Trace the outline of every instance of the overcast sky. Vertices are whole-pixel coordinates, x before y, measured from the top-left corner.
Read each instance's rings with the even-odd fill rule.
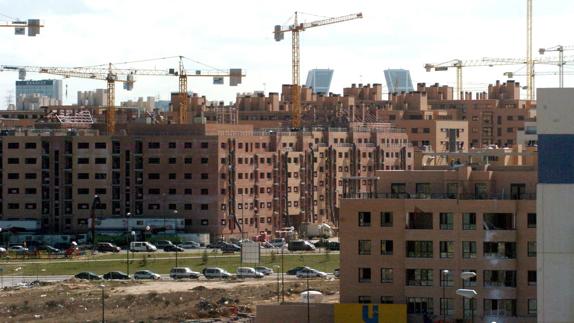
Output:
[[[323,0],[262,1],[110,0],[0,0],[0,14],[20,19],[39,18],[46,25],[38,37],[15,36],[9,28],[0,29],[0,65],[69,66],[84,66],[182,55],[218,68],[243,68],[247,75],[242,85],[235,87],[214,85],[207,79],[189,78],[187,88],[212,100],[233,101],[236,93],[260,90],[280,92],[281,85],[291,82],[291,43],[289,33],[282,42],[274,42],[272,31],[275,24],[286,25],[295,10],[320,16],[303,15],[305,21],[362,12],[364,19],[310,29],[301,34],[301,82],[305,82],[307,71],[313,68],[330,68],[335,70],[331,91],[342,94],[342,88],[354,83],[384,83],[383,70],[387,68],[404,68],[410,70],[414,82],[454,84],[455,71],[426,73],[423,67],[424,63],[438,63],[454,59],[480,59],[484,57],[526,57],[526,0],[447,0],[357,1]],[[574,2],[563,0],[534,0],[534,53],[540,47],[574,44],[571,35],[574,25]],[[158,96],[162,99],[169,99],[169,93],[178,89],[177,77],[138,77],[133,92],[126,92],[118,85],[116,105],[121,100],[143,96]],[[475,91],[485,89],[490,82],[507,79],[501,74],[506,71],[525,71],[521,65],[496,68],[468,68],[464,70],[465,89]],[[104,82],[69,79],[63,82],[69,87],[66,103],[76,103],[76,91],[106,87]],[[13,91],[17,72],[0,72],[0,107],[4,108],[8,92]],[[177,67],[177,60],[133,64],[137,67],[160,68]],[[536,86],[557,86],[557,76],[537,77]],[[538,70],[555,71],[556,66],[540,66]],[[45,79],[47,75],[29,74],[30,79]],[[207,67],[186,62],[190,70]],[[566,86],[572,86],[574,81],[566,76]],[[524,84],[526,79],[520,75],[517,80]],[[0,21],[9,21],[8,17],[0,17]]]

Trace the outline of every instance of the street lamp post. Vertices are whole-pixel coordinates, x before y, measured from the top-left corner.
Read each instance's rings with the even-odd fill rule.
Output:
[[[105,323],[105,285],[102,284],[101,286],[100,284],[101,292],[102,290],[101,297],[102,315],[101,323]]]
[[[274,265],[273,267],[276,271],[277,281],[277,302],[280,303],[280,299],[279,276],[279,272],[277,272],[278,269],[279,271],[280,266],[278,265]]]
[[[285,302],[284,297],[285,290],[284,289],[284,271],[285,273],[284,266],[284,246],[282,246],[281,249],[281,277],[282,293],[281,291],[282,297],[282,303],[284,303]]]
[[[466,315],[464,308],[464,298],[468,298],[470,300],[471,314],[471,322],[474,323],[474,299],[477,295],[477,294],[476,290],[472,289],[466,289],[462,288],[464,289],[457,289],[456,294],[459,295],[463,297],[463,320],[466,320]],[[467,272],[462,272],[460,276],[463,281],[469,280],[477,276],[478,275],[474,272],[466,271]]]
[[[126,215],[126,239],[127,243],[126,248],[126,265],[127,273],[128,277],[130,273],[129,260],[129,251],[130,247],[129,228],[129,219],[131,215],[131,212],[127,212]]]
[[[442,270],[441,274],[442,290],[442,306],[443,318],[443,322],[446,322],[446,312],[447,308],[446,293],[446,277],[449,273],[449,270],[444,269],[446,270]]]

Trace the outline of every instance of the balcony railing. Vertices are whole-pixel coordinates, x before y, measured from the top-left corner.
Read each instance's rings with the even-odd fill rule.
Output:
[[[461,194],[453,193],[388,193],[360,192],[362,193],[345,193],[343,198],[354,199],[424,199],[439,200],[443,199],[464,200],[536,200],[536,193],[509,194],[507,193],[489,193],[491,194],[483,193],[474,194],[464,193]]]

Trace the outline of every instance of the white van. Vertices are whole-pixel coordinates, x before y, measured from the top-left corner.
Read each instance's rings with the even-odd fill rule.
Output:
[[[152,244],[148,242],[142,241],[135,241],[130,243],[130,251],[135,252],[152,252],[157,251],[157,247]]]

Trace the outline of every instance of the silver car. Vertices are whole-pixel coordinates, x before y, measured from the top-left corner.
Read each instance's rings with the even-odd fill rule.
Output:
[[[157,280],[161,279],[161,276],[158,274],[148,270],[141,270],[134,273],[134,279],[142,279]]]
[[[312,268],[304,268],[300,270],[299,270],[296,275],[299,278],[315,278],[315,277],[319,278],[323,278],[327,277],[327,274],[325,273]]]

